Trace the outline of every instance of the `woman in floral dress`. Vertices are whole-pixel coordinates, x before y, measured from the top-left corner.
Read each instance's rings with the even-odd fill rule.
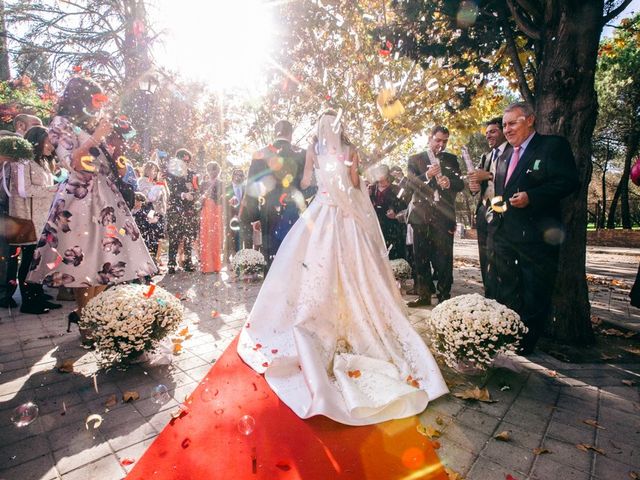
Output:
[[[105,155],[106,147],[103,140],[113,129],[112,123],[105,119],[98,120],[101,108],[106,99],[99,84],[87,78],[75,77],[70,80],[60,101],[57,114],[49,124],[49,137],[63,166],[69,170],[69,177],[59,188],[35,252],[28,281],[55,287],[73,287],[78,309],[69,315],[69,322],[78,323],[83,306],[109,285],[132,280],[155,274],[156,269],[133,218],[114,180],[116,174],[123,175],[124,167],[116,173]]]

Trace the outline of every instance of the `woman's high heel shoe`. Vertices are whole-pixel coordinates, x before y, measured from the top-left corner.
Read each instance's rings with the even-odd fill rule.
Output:
[[[78,326],[80,318],[76,311],[72,311],[68,316],[68,323],[67,332],[71,332],[71,324],[74,323]]]

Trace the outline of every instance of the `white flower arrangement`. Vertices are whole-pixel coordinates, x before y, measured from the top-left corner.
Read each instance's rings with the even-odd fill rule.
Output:
[[[457,367],[460,362],[470,362],[480,368],[486,368],[497,354],[514,351],[519,341],[528,330],[517,313],[494,300],[488,299],[478,294],[468,294],[455,297],[440,304],[432,310],[428,323],[437,349],[444,359],[446,364],[453,368]]]
[[[412,274],[412,269],[409,263],[404,259],[395,259],[390,261],[391,268],[395,279],[400,280],[410,279]]]
[[[231,263],[231,269],[239,276],[245,274],[259,274],[263,272],[266,265],[266,262],[263,254],[256,250],[252,249],[242,249],[233,256]]]
[[[103,366],[126,362],[142,352],[154,349],[161,340],[175,331],[183,319],[184,311],[180,301],[172,294],[156,285],[123,284],[108,289],[92,299],[83,309],[79,327],[89,330]]]

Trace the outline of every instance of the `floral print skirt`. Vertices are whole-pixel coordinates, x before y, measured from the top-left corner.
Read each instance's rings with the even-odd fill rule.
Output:
[[[54,287],[64,286],[74,288],[113,284],[132,280],[155,274],[157,270],[149,254],[131,213],[114,183],[102,169],[97,173],[73,172],[68,179],[59,189],[53,201],[48,220],[38,242],[27,281]]]

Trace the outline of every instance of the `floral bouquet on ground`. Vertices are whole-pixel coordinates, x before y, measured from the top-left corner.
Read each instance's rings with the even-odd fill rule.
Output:
[[[252,249],[242,249],[234,255],[231,261],[231,268],[239,278],[256,278],[263,274],[266,263],[263,254],[256,250]]]
[[[410,279],[412,274],[412,270],[410,264],[404,259],[395,259],[390,261],[391,268],[394,276],[397,281],[401,281],[405,280]]]
[[[428,323],[437,350],[443,357],[447,365],[459,371],[463,371],[465,365],[483,370],[491,364],[496,355],[514,351],[527,329],[516,312],[491,299],[487,299],[478,294],[468,294],[455,297],[440,304],[432,310]]]
[[[129,362],[144,352],[153,350],[161,340],[175,331],[183,319],[184,311],[180,301],[172,294],[156,285],[122,284],[108,289],[91,300],[83,309],[79,327],[89,330],[99,356],[102,366]]]

